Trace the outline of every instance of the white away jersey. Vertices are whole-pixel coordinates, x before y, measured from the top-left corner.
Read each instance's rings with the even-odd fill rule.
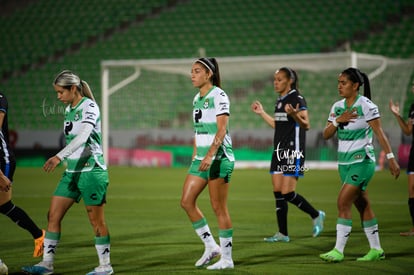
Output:
[[[216,117],[219,115],[230,115],[230,102],[228,97],[224,91],[218,87],[214,86],[204,97],[200,97],[199,93],[196,94],[193,101],[193,118],[195,138],[196,148],[196,154],[195,158],[201,160],[204,158],[214,140],[217,130],[217,124]],[[230,161],[234,161],[231,138],[227,131],[223,141],[216,154],[215,159],[219,159],[226,156]]]
[[[337,130],[338,144],[338,160],[339,164],[349,164],[363,161],[363,159],[367,156],[375,161],[374,149],[372,143],[373,131],[368,122],[372,120],[381,117],[377,106],[371,100],[364,96],[358,96],[354,104],[349,109],[346,105],[345,99],[338,101],[332,106],[328,121],[332,122],[334,120],[347,110],[350,111],[357,112],[358,116],[355,121],[347,123],[339,123]]]
[[[94,127],[90,136],[87,141],[69,156],[66,158],[67,164],[67,171],[70,172],[89,171],[97,164],[106,170],[106,167],[103,158],[103,154],[101,146],[102,139],[101,138],[101,123],[99,107],[96,102],[88,98],[84,97],[75,107],[67,106],[65,110],[64,131],[66,139],[66,144],[68,144],[78,135],[83,123],[91,123]]]

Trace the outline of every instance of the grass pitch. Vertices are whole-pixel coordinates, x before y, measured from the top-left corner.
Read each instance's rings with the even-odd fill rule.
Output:
[[[345,250],[345,261],[337,264],[326,263],[319,259],[319,255],[333,248],[336,234],[336,199],[340,186],[337,171],[311,170],[299,181],[297,191],[310,201],[316,208],[324,210],[327,215],[324,232],[317,238],[312,237],[312,223],[309,217],[294,206],[289,204],[289,227],[290,243],[264,243],[262,238],[273,235],[277,229],[274,210],[274,202],[268,170],[257,169],[235,170],[231,183],[229,206],[234,228],[233,247],[234,270],[227,270],[218,272],[195,268],[194,264],[203,252],[203,246],[179,204],[186,168],[149,168],[111,167],[109,171],[111,183],[108,192],[108,203],[106,207],[106,217],[111,234],[111,259],[116,274],[401,274],[414,274],[414,237],[400,237],[399,232],[411,228],[407,204],[407,175],[403,172],[398,180],[394,180],[388,171],[377,172],[368,188],[373,206],[379,221],[381,243],[386,255],[386,260],[378,262],[355,262],[356,258],[365,254],[369,249],[367,240],[362,230],[357,212],[353,212],[353,231]],[[94,238],[82,201],[68,212],[63,222],[62,238],[57,250],[55,265],[55,274],[85,274],[95,267],[98,262],[94,245]],[[26,210],[41,227],[45,228],[47,224],[46,217],[51,195],[63,171],[62,167],[48,175],[39,168],[18,168],[15,176],[13,202]],[[20,274],[20,266],[37,263],[39,259],[32,259],[33,242],[29,234],[1,214],[0,223],[2,237],[0,243],[0,256],[9,267],[9,274]],[[199,199],[199,203],[217,240],[218,233],[217,222],[210,207],[207,189]]]

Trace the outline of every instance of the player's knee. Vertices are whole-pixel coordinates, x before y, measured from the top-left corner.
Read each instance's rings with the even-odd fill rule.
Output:
[[[0,213],[1,213],[7,216],[15,207],[15,206],[10,199],[9,201],[0,206]]]
[[[283,194],[284,199],[288,201],[292,201],[294,200],[296,196],[296,192],[290,192],[286,194]]]
[[[195,204],[187,200],[182,199],[180,202],[180,204],[181,208],[182,208],[187,211],[188,210],[192,210],[190,209],[195,208]]]

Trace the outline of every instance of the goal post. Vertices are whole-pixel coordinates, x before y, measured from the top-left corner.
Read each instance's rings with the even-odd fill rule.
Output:
[[[231,130],[236,132],[236,137],[250,135],[271,136],[270,132],[263,123],[259,123],[248,108],[252,99],[256,98],[266,103],[266,110],[271,113],[276,96],[273,91],[272,79],[275,69],[286,66],[294,69],[299,73],[300,89],[307,99],[313,130],[309,134],[311,140],[317,138],[317,132],[321,130],[326,122],[330,105],[339,98],[336,90],[337,74],[347,67],[357,67],[368,74],[373,91],[373,100],[383,109],[391,96],[403,106],[407,87],[414,69],[413,60],[395,60],[383,56],[352,52],[340,52],[338,53],[327,53],[235,57],[216,57],[219,64],[223,88],[229,95],[231,102]],[[191,131],[190,111],[192,98],[196,91],[189,80],[191,67],[196,58],[177,59],[107,60],[101,61],[102,108],[102,133],[104,156],[108,162],[110,142],[114,147],[128,147],[133,146],[134,141],[125,142],[125,138],[119,135],[130,135],[129,140],[133,140],[135,134],[156,131],[162,135],[168,135],[173,132]],[[385,119],[385,126],[391,126],[389,119]]]

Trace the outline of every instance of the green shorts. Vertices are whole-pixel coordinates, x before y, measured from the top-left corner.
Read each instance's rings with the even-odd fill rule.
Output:
[[[206,180],[212,179],[223,178],[227,184],[228,182],[229,184],[231,176],[234,169],[234,161],[230,161],[226,158],[224,158],[219,160],[214,160],[209,170],[205,171],[199,171],[199,165],[200,167],[201,160],[193,160],[190,167],[188,171],[189,174],[197,176],[202,178]]]
[[[55,190],[54,196],[60,196],[73,199],[78,202],[83,198],[85,205],[89,206],[100,205],[106,202],[106,197],[107,189],[109,182],[108,171],[103,169],[99,167],[95,167],[90,171],[76,172],[70,173],[65,171],[62,176],[62,177]]]
[[[365,191],[367,187],[368,183],[373,176],[375,172],[375,166],[376,166],[375,162],[368,158],[366,158],[361,162],[348,165],[339,165],[338,168],[341,180],[343,184],[350,184],[358,187],[362,190]]]

